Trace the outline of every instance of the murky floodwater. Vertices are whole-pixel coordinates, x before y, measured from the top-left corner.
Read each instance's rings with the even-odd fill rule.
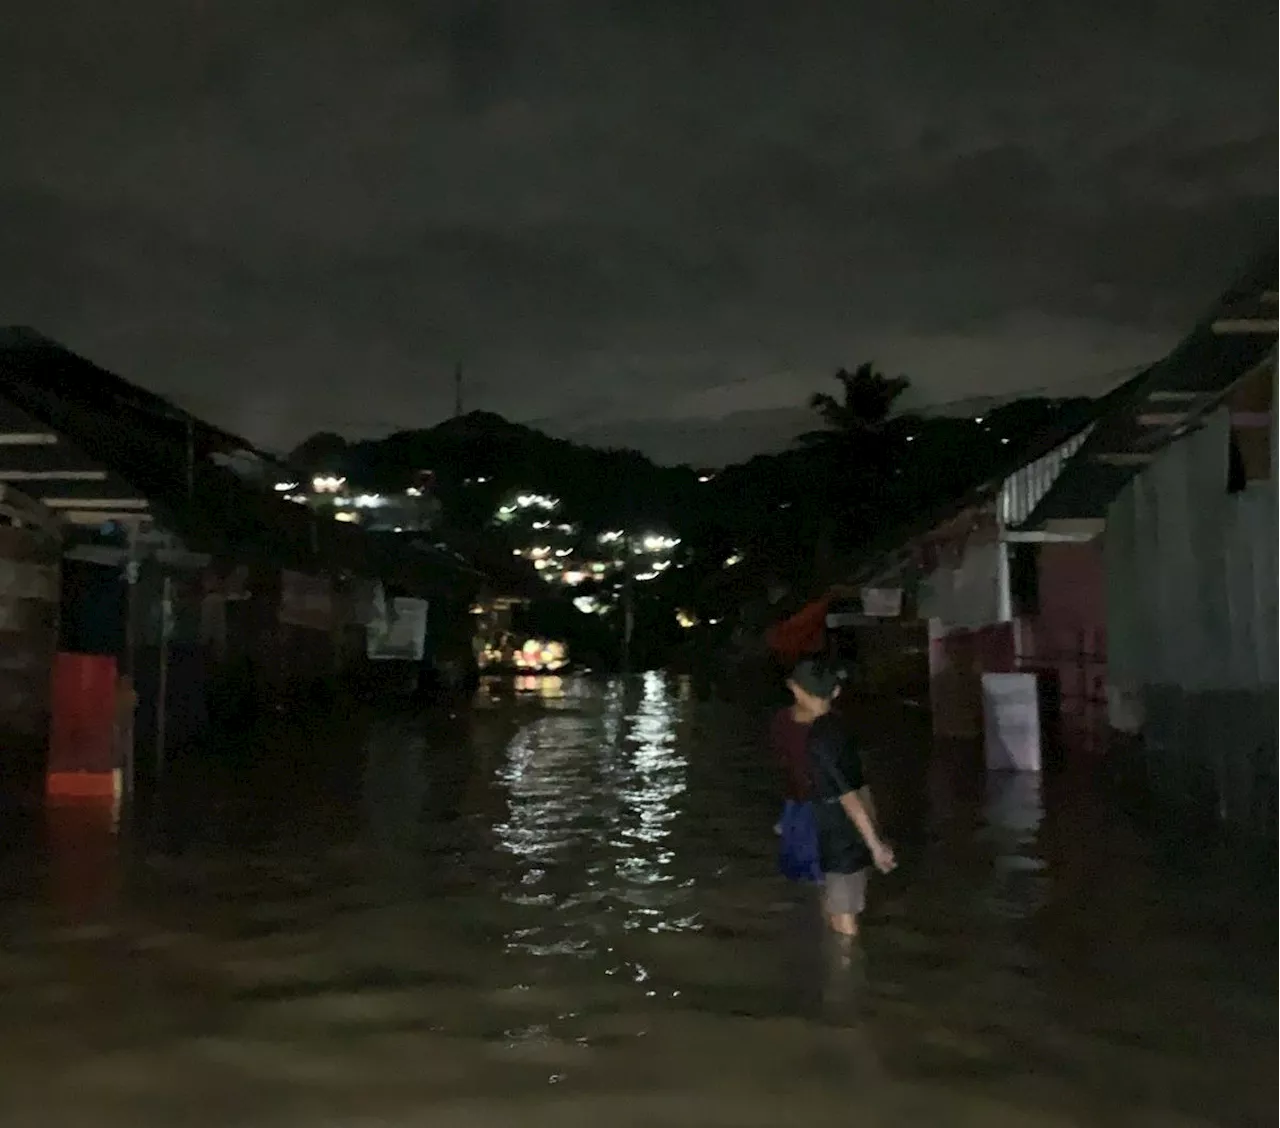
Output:
[[[223,782],[189,786],[171,821],[186,848],[177,859],[104,862],[95,843],[48,855],[35,888],[20,854],[0,876],[8,895],[0,916],[0,1123],[120,1126],[626,1125],[755,1126],[817,1116],[855,1125],[1117,1125],[1274,1124],[1276,1041],[1275,905],[1258,907],[1219,870],[1191,878],[1163,873],[1106,806],[1063,781],[1043,797],[1036,779],[976,779],[945,749],[928,765],[919,718],[882,709],[861,719],[885,817],[903,848],[901,872],[875,883],[861,951],[847,967],[825,946],[811,902],[773,876],[774,784],[760,740],[760,718],[725,704],[698,703],[681,680],[651,674],[626,684],[531,683],[534,694],[487,696],[466,715],[330,725],[301,739],[284,732],[230,761]],[[253,806],[220,800],[253,784],[260,797]]]

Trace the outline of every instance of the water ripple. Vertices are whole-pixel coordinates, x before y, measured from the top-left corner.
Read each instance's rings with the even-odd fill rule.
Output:
[[[260,801],[253,817],[278,816],[249,850],[197,846],[180,860],[128,870],[128,881],[89,910],[53,895],[0,904],[0,1033],[5,1051],[0,1079],[13,1122],[156,1126],[182,1118],[210,1124],[465,1123],[767,1124],[821,1116],[871,1124],[1114,1125],[1275,1123],[1275,921],[1216,876],[1212,883],[1169,880],[1125,823],[1090,793],[1045,794],[1034,776],[970,777],[911,720],[881,704],[857,720],[885,751],[867,769],[908,864],[892,879],[874,881],[862,946],[852,960],[824,946],[813,900],[773,874],[776,786],[761,741],[763,715],[695,700],[683,678],[654,674],[603,683],[572,677],[489,687],[470,715],[372,720],[352,741],[366,754],[358,823],[320,818],[339,798],[314,798],[287,772],[273,802]]]

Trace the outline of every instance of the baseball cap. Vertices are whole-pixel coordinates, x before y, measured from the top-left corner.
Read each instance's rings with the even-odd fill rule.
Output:
[[[820,699],[831,699],[844,680],[844,670],[815,659],[804,659],[795,666],[788,679],[806,693]]]

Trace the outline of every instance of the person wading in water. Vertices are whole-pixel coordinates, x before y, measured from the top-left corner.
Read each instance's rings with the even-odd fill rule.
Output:
[[[795,771],[789,769],[787,801],[780,827],[780,866],[785,875],[796,880],[821,880],[824,910],[831,931],[850,942],[858,933],[858,918],[865,908],[866,884],[872,867],[886,874],[897,865],[891,848],[879,835],[863,773],[861,759],[849,733],[830,709],[840,691],[841,673],[819,659],[806,659],[797,664],[786,681],[795,703],[786,713],[803,735],[803,757],[794,758],[800,736],[775,717],[775,747],[790,763],[800,761]]]
[[[817,832],[812,803],[812,776],[806,747],[813,718],[797,701],[775,712],[770,727],[770,742],[781,775],[783,799],[782,812],[774,828],[779,837],[779,868],[788,880],[820,883],[822,875],[817,852]]]

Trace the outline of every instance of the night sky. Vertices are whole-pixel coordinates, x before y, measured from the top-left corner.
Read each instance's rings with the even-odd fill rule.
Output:
[[[438,3],[404,0],[67,0],[28,7],[0,43],[0,323],[29,324],[98,362],[266,445],[287,445],[320,428],[365,435],[434,423],[452,411],[454,360],[467,369],[466,403],[585,441],[635,445],[663,460],[721,461],[778,444],[808,420],[797,406],[837,368],[869,359],[912,377],[920,404],[1029,389],[1087,393],[1173,343],[1274,229],[1277,200],[1276,16],[1262,0],[939,2],[835,0]]]

